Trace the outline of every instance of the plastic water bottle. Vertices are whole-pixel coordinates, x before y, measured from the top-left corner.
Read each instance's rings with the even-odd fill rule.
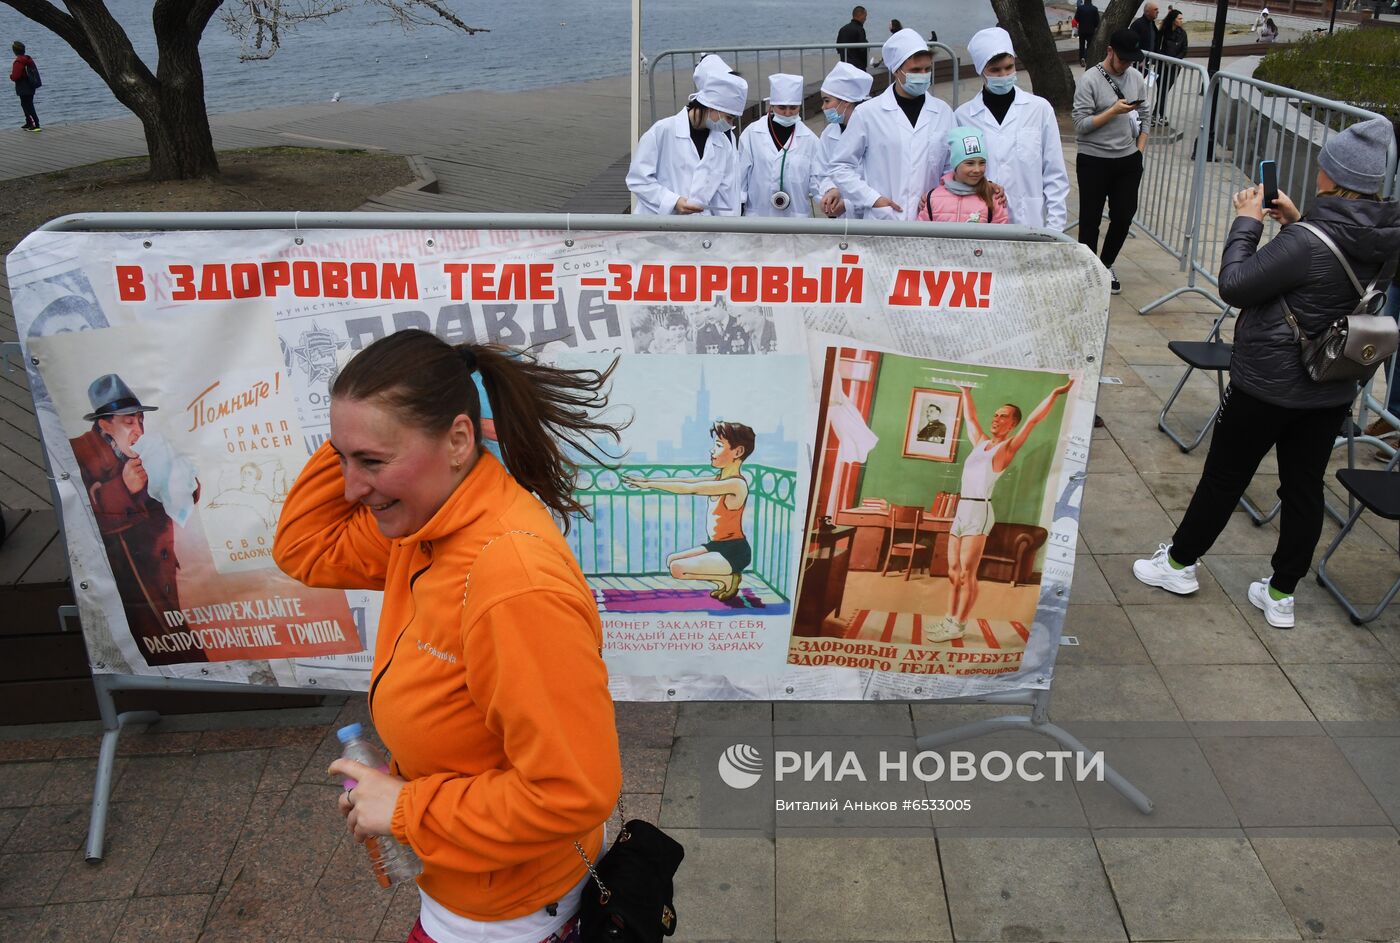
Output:
[[[422,870],[421,862],[413,851],[390,835],[368,837],[364,843],[369,855],[374,875],[382,887],[388,888],[414,879]],[[342,757],[388,773],[387,759],[374,745],[364,738],[362,725],[355,723],[339,729],[337,736],[343,745]],[[342,782],[347,791],[356,787],[357,780],[346,779]]]

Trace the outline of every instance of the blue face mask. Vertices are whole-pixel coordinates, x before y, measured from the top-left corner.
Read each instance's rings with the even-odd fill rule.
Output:
[[[1003,95],[1012,92],[1017,84],[1017,74],[1013,72],[1012,74],[1004,76],[990,77],[986,77],[986,87],[994,94]]]
[[[838,125],[844,123],[844,116],[840,110],[836,109],[825,109],[824,114],[827,124],[832,125]]]
[[[925,94],[930,88],[932,76],[926,72],[922,74],[907,74],[902,83],[902,87],[906,94],[915,97]]]
[[[785,127],[793,127],[799,122],[799,115],[788,115],[788,116],[773,114],[772,118],[775,124]]]

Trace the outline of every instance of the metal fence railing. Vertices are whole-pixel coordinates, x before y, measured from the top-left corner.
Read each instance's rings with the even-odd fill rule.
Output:
[[[750,100],[758,101],[765,97],[763,79],[767,74],[786,71],[802,75],[810,93],[817,91],[820,82],[839,59],[842,50],[862,49],[873,55],[880,53],[881,43],[837,44],[823,44],[670,49],[658,53],[647,65],[648,92],[651,122],[679,110],[693,90],[692,75],[694,68],[706,54],[721,55],[732,68],[745,74],[749,82]],[[944,43],[930,42],[929,49],[934,57],[935,83],[947,73],[951,78],[952,106],[959,104],[958,72],[960,64],[955,51]],[[658,77],[663,85],[658,92]],[[669,100],[666,93],[669,84]]]
[[[1191,147],[1206,130],[1209,119],[1209,73],[1201,64],[1146,52],[1153,78],[1148,94],[1151,111],[1148,146],[1144,154],[1144,168],[1139,190],[1137,214],[1133,220],[1143,232],[1186,267],[1194,225],[1196,166]]]
[[[714,478],[714,469],[707,465],[669,464],[625,465],[618,471],[595,465],[581,465],[575,493],[592,518],[575,517],[567,539],[584,572],[591,576],[665,576],[667,555],[705,544],[709,539],[712,500],[703,496],[637,490],[623,482],[621,472],[652,478]],[[753,550],[751,571],[781,596],[792,570],[792,520],[796,510],[796,475],[793,471],[748,464],[743,471],[750,489],[742,524]]]
[[[1260,160],[1277,161],[1279,186],[1305,213],[1315,195],[1318,154],[1328,138],[1355,123],[1381,116],[1364,108],[1317,96],[1222,70],[1211,79],[1202,104],[1203,120],[1189,139],[1186,135],[1168,146],[1187,150],[1194,161],[1186,252],[1187,284],[1142,307],[1143,315],[1181,294],[1199,293],[1223,309],[1226,305],[1213,291],[1198,284],[1198,278],[1215,287],[1223,248],[1235,216],[1233,194],[1257,183]],[[1392,142],[1384,193],[1395,193],[1397,154]],[[1139,221],[1145,230],[1154,220],[1140,211]],[[1275,229],[1277,224],[1266,220],[1267,230]]]

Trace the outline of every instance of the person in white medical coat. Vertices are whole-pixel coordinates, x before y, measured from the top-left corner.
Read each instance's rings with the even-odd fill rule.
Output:
[[[693,71],[693,81],[697,91],[689,96],[689,100],[694,101],[705,75],[712,74],[737,74],[721,56],[711,53],[703,56]],[[730,209],[717,211],[716,215],[740,215],[742,195],[742,171],[741,162],[736,160],[734,167],[734,177],[729,185],[737,196],[733,201]],[[726,132],[726,136],[737,150],[739,143],[738,121],[735,126]]]
[[[800,119],[805,84],[802,76],[780,73],[769,76],[769,115],[747,126],[741,136],[739,147],[744,215],[810,218],[813,199],[820,196],[822,162],[818,138]]]
[[[948,133],[954,125],[953,111],[947,104],[929,94],[932,80],[932,56],[920,32],[905,28],[883,43],[882,56],[891,76],[891,85],[880,95],[857,106],[837,147],[830,173],[848,208],[869,219],[915,219],[919,198],[936,186],[947,169]]]
[[[956,124],[981,130],[987,145],[987,178],[994,180],[1004,189],[1012,223],[1061,231],[1065,228],[1067,199],[1070,189],[1056,116],[1049,101],[1016,87],[1017,78],[1015,54],[1008,31],[995,27],[977,32],[968,42],[968,52],[985,84],[980,94],[961,104],[955,112]]]
[[[846,205],[830,174],[834,153],[857,104],[868,99],[874,79],[869,73],[846,62],[838,62],[821,84],[822,106],[826,125],[819,139],[822,155],[821,212],[829,218],[842,218],[846,216]]]
[[[637,196],[637,214],[654,215],[686,214],[727,215],[737,212],[740,196],[736,189],[738,153],[726,132],[733,129],[747,102],[747,82],[737,75],[715,70],[702,75],[696,96],[681,111],[654,124],[639,140],[626,179],[629,190]]]

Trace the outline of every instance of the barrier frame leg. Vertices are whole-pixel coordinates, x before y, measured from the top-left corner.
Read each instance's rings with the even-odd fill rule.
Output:
[[[1139,315],[1146,315],[1151,311],[1178,297],[1188,294],[1199,294],[1227,313],[1230,307],[1210,291],[1194,284],[1187,285],[1177,288],[1150,302],[1139,310]]]
[[[168,691],[194,693],[302,694],[316,696],[363,696],[363,692],[290,686],[248,685],[238,683],[151,676],[100,673],[93,676],[93,683],[104,732],[102,738],[94,784],[85,854],[85,859],[92,864],[103,859],[106,827],[117,747],[121,732],[127,726],[156,724],[161,715],[153,710],[117,712],[113,694],[118,691]]]
[[[120,686],[111,675],[95,675],[93,679],[98,706],[104,730],[98,758],[85,851],[85,860],[89,863],[101,862],[104,853],[105,831],[118,741],[122,728],[136,724],[152,724],[160,719],[156,711],[137,711],[117,712],[113,694]]]
[[[1049,720],[1050,691],[1046,688],[1030,691],[980,697],[942,700],[932,703],[947,704],[988,704],[1027,705],[1033,707],[1031,716],[1011,715],[974,721],[918,738],[915,743],[920,750],[932,750],[955,743],[1002,731],[1028,732],[1050,738],[1080,757],[1086,758],[1092,754],[1079,740],[1066,730]],[[1124,776],[1104,762],[1104,780],[1144,815],[1150,815],[1155,807],[1153,801]]]

